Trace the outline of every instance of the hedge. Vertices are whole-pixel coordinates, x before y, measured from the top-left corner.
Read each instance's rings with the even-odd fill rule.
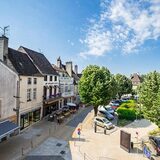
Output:
[[[117,109],[118,117],[121,119],[132,120],[136,119],[136,112],[135,108],[130,108],[120,107]]]

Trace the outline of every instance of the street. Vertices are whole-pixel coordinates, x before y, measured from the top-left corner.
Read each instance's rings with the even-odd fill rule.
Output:
[[[54,122],[50,122],[46,120],[45,119],[32,126],[17,136],[13,137],[12,136],[9,140],[2,143],[0,143],[0,159],[5,160],[13,160],[18,159],[23,156],[21,155],[26,155],[29,151],[36,147],[40,144],[45,140],[50,137],[54,137],[60,139],[66,140],[66,141],[70,140],[73,132],[79,123],[81,123],[85,117],[92,109],[92,107],[89,107],[85,108],[80,108],[79,111],[67,119],[66,120],[63,124],[59,125],[58,125]]]

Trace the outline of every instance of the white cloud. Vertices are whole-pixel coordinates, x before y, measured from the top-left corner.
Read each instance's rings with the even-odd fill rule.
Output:
[[[91,19],[89,27],[86,36],[84,40],[80,40],[81,43],[86,45],[87,50],[79,54],[83,56],[90,55],[101,56],[108,52],[114,48],[118,48],[122,50],[126,54],[137,51],[143,45],[145,41],[150,39],[157,40],[160,36],[160,0],[116,0],[108,1],[110,0],[101,0],[101,12],[98,20]]]

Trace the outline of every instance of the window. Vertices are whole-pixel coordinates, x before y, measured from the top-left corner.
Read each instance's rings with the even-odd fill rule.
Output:
[[[31,84],[31,78],[28,78],[28,84]]]
[[[37,91],[37,89],[35,87],[33,90],[33,99],[36,99]]]
[[[31,89],[27,89],[27,101],[31,101]]]
[[[52,81],[52,76],[50,76],[50,81]]]
[[[68,92],[68,86],[65,86],[65,92]]]
[[[47,76],[45,76],[44,79],[44,81],[47,81]]]
[[[57,76],[55,76],[54,79],[54,81],[57,81]]]
[[[34,78],[34,84],[37,84],[37,78]]]

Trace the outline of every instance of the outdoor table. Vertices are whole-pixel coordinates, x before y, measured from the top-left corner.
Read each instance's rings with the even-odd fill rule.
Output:
[[[66,118],[67,117],[70,115],[70,112],[67,112],[63,114]]]

